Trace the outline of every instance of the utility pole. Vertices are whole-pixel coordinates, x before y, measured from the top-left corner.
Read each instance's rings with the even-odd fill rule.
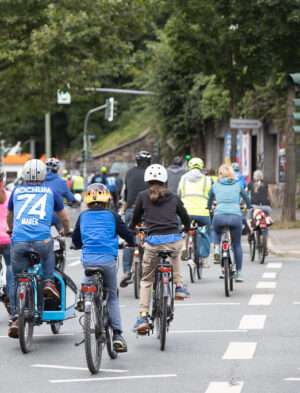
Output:
[[[50,112],[49,112],[45,114],[45,149],[46,159],[51,157],[51,116]]]

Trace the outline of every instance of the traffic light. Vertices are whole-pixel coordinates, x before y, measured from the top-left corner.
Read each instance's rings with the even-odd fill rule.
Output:
[[[115,113],[116,115],[115,103],[116,103],[113,97],[108,98],[110,99],[106,99],[106,104],[105,119],[109,121],[113,121],[114,115]]]
[[[286,77],[286,81],[290,83],[295,85],[295,91],[298,92],[300,91],[300,73],[297,73],[293,74],[288,74]],[[293,115],[294,120],[299,122],[300,120],[300,112],[297,112],[297,108],[300,108],[300,99],[295,98],[293,101],[296,108],[296,111]],[[300,132],[300,125],[294,125],[293,128],[294,132],[299,134]]]
[[[81,162],[83,162],[84,163],[86,159],[86,154],[85,150],[81,150]]]
[[[92,153],[91,149],[88,149],[87,152],[87,162],[92,162]]]
[[[185,158],[187,158],[185,159],[189,161],[191,157],[189,154],[186,154]]]
[[[159,149],[159,145],[158,143],[154,143],[153,146],[153,153],[154,157],[159,158],[159,152],[160,154]]]

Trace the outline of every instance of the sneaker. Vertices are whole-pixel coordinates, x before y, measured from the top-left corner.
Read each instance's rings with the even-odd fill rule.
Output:
[[[235,277],[235,281],[238,282],[243,282],[244,281],[243,276],[241,273],[237,273]]]
[[[116,352],[127,352],[127,346],[126,342],[120,333],[114,333],[113,336],[113,347]]]
[[[248,236],[248,241],[249,243],[253,241],[254,239],[254,232],[250,232]]]
[[[175,290],[175,299],[178,300],[183,300],[184,298],[188,298],[190,297],[190,293],[188,291],[186,287],[178,286],[177,286]]]
[[[120,287],[124,288],[128,286],[130,279],[131,281],[132,276],[132,272],[130,271],[126,272],[125,272],[120,281]]]
[[[219,277],[220,279],[224,279],[224,270],[222,267]]]
[[[187,249],[183,249],[182,252],[181,256],[181,260],[185,260],[184,261],[188,260]]]
[[[267,256],[269,254],[268,249],[265,249],[264,254],[264,256]]]
[[[149,322],[147,317],[143,316],[144,317],[139,317],[133,328],[133,332],[146,331],[150,330],[149,329]]]
[[[201,266],[203,267],[201,268],[210,268],[210,263],[208,262],[202,262]]]
[[[60,299],[60,294],[58,290],[56,288],[54,283],[50,281],[48,281],[44,283],[44,294],[50,297],[54,297],[53,296],[58,299]]]
[[[215,248],[214,251],[213,258],[214,256],[214,263],[216,264],[220,263],[220,250],[219,248]]]
[[[14,321],[10,324],[8,332],[8,336],[12,338],[18,338],[19,336],[19,332],[18,321]]]

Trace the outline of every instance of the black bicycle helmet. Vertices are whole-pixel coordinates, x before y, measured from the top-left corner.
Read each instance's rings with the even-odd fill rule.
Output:
[[[151,154],[147,151],[141,151],[137,153],[136,157],[136,161],[139,166],[147,166],[151,164],[152,158]]]
[[[48,172],[49,171],[53,171],[57,172],[60,167],[60,163],[59,160],[53,157],[52,158],[48,158],[45,163]]]
[[[175,156],[172,161],[172,164],[175,165],[182,166],[182,165],[184,161],[184,159],[183,158],[179,156]]]

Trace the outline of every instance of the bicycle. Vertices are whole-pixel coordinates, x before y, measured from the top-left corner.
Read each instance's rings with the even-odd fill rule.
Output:
[[[134,285],[134,295],[137,300],[140,296],[140,282],[142,278],[142,263],[144,251],[144,243],[146,235],[146,231],[145,227],[138,227],[138,244],[134,251],[133,255],[132,268],[132,273]]]
[[[89,369],[92,374],[97,374],[100,368],[103,350],[106,344],[107,352],[111,359],[115,359],[118,355],[117,351],[114,350],[112,341],[113,337],[113,331],[111,327],[107,307],[108,294],[109,290],[105,285],[103,279],[104,270],[100,267],[92,267],[85,269],[85,275],[92,278],[90,283],[82,283],[81,292],[82,305],[84,313],[80,318],[80,323],[83,328],[84,338],[80,343],[74,344],[78,346],[83,343],[85,344],[85,352],[87,364]],[[83,318],[85,322],[81,322]]]
[[[150,334],[150,329],[154,334],[154,324],[157,337],[160,341],[160,350],[164,351],[166,342],[166,336],[170,323],[174,317],[174,297],[173,274],[173,267],[167,259],[169,257],[173,257],[174,255],[172,251],[164,250],[166,251],[158,251],[155,255],[161,258],[161,259],[156,268],[155,277],[155,282],[153,286],[152,313],[151,311],[149,329],[144,331],[140,330],[136,333],[141,335]]]
[[[6,266],[4,262],[3,264],[3,257],[2,252],[0,247],[0,300],[4,305],[9,315],[10,315],[11,310],[10,307],[10,302],[9,295],[6,291]]]
[[[263,211],[258,209],[254,209],[253,213],[252,224],[254,231],[248,236],[248,241],[250,249],[250,260],[253,262],[255,259],[255,255],[257,249],[258,252],[259,261],[262,265],[267,255],[266,233],[267,227],[267,214]]]
[[[53,334],[58,334],[62,325],[64,320],[75,317],[75,311],[74,307],[77,299],[77,288],[74,282],[66,274],[61,271],[54,272],[54,277],[56,286],[60,293],[60,299],[56,299],[49,297],[44,298],[42,269],[39,254],[35,252],[25,252],[23,255],[29,259],[29,268],[16,276],[17,287],[15,293],[18,313],[19,341],[21,349],[23,353],[28,353],[32,346],[34,326],[38,326],[45,322],[49,323]],[[67,287],[73,291],[74,295],[74,303],[67,306],[67,301],[66,297]],[[72,297],[68,293],[68,303]]]
[[[62,271],[66,270],[65,269],[66,259],[66,246],[65,237],[56,229],[55,225],[51,225],[51,235],[53,239],[54,243],[55,264],[55,267]]]
[[[195,223],[195,225],[191,227],[190,231],[188,233],[186,249],[187,249],[187,259],[189,260],[188,264],[190,273],[190,278],[193,284],[196,280],[196,276],[200,279],[202,278],[203,258],[199,257],[197,254],[197,233],[198,229],[202,230],[204,228],[202,227],[199,228],[197,223]]]
[[[234,254],[232,257],[232,252],[231,247],[229,243],[229,229],[228,227],[224,227],[223,232],[221,243],[222,247],[221,248],[221,266],[224,272],[224,280],[225,296],[228,297],[230,296],[230,291],[233,291],[233,284],[235,277],[236,270],[234,258]]]

